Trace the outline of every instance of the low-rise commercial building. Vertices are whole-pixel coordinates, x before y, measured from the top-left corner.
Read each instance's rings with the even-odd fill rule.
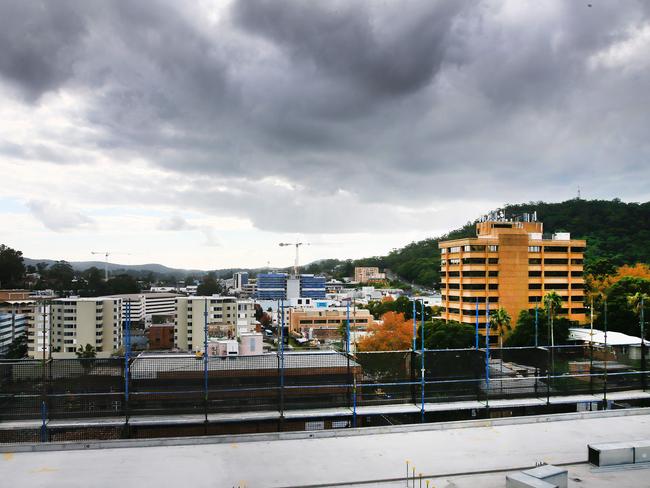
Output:
[[[145,333],[148,340],[148,348],[151,350],[169,350],[174,348],[174,324],[154,324],[146,329]]]
[[[298,308],[289,310],[289,323],[290,331],[311,339],[328,340],[337,340],[341,339],[340,330],[341,325],[346,325],[348,315],[348,311],[346,307],[333,307],[326,309],[308,309]],[[351,328],[357,331],[365,331],[369,325],[373,322],[373,318],[369,311],[365,309],[350,309],[349,313]]]

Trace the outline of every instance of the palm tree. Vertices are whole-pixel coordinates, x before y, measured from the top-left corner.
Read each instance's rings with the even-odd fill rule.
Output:
[[[555,291],[551,291],[544,296],[543,301],[544,306],[546,311],[549,318],[550,329],[549,334],[551,345],[553,348],[554,344],[553,321],[558,312],[562,305],[562,299]]]
[[[635,294],[627,296],[627,301],[628,305],[639,317],[640,321],[641,335],[643,340],[645,340],[643,313],[644,311],[646,301],[650,300],[650,298],[646,293],[636,292]]]
[[[490,316],[490,323],[492,327],[494,327],[499,338],[499,347],[503,349],[503,339],[506,334],[512,330],[511,323],[511,317],[508,313],[504,308],[500,308]]]
[[[95,348],[91,345],[90,344],[86,344],[85,349],[82,345],[79,348],[75,353],[79,359],[91,359],[96,357],[96,352]]]

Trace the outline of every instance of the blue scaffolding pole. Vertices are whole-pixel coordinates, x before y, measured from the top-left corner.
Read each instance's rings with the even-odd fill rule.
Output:
[[[350,303],[348,299],[347,303],[346,314],[347,318],[346,323],[346,354],[350,355]]]
[[[203,356],[204,376],[204,391],[205,413],[206,423],[207,421],[207,415],[208,393],[208,299],[206,296],[204,303],[204,352]]]
[[[131,322],[131,305],[130,300],[126,302],[126,305],[125,336],[124,340],[125,344],[125,400],[128,406],[129,396],[129,363],[131,351],[131,338],[130,334]]]
[[[535,312],[535,346],[537,349],[538,345],[538,309],[539,299],[536,303]]]
[[[413,332],[412,349],[415,353],[416,347],[417,324],[416,309],[416,302],[414,298],[413,300],[413,312],[412,310],[413,318]]]
[[[486,407],[489,407],[489,400],[490,378],[490,330],[489,301],[489,297],[486,297],[486,324],[485,328],[486,332],[486,355],[485,364],[486,386]]]
[[[475,329],[475,349],[478,350],[479,348],[479,299],[477,296],[476,301],[476,308]]]
[[[424,301],[420,301],[421,307],[421,422],[424,423],[425,411],[425,404],[424,406],[425,395],[424,391],[425,387],[425,361],[424,357],[425,351],[425,333],[424,328],[425,320],[424,305]]]

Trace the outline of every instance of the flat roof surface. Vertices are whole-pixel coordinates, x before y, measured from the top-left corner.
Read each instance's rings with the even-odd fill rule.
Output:
[[[169,372],[203,371],[203,358],[188,354],[144,354],[137,357],[133,362],[130,368],[132,379],[147,379],[156,378],[158,373]],[[277,371],[279,366],[279,359],[276,353],[267,353],[259,355],[243,356],[208,357],[208,371],[259,370],[270,370]],[[326,354],[322,352],[308,353],[300,352],[296,353],[284,353],[284,369],[319,368],[345,368],[349,364],[345,355],[336,353]],[[350,358],[349,363],[350,367],[359,367],[358,363]]]
[[[650,435],[650,413],[621,410],[608,417],[599,412],[582,418],[545,416],[496,422],[480,421],[455,423],[445,430],[438,424],[431,424],[431,430],[408,430],[363,434],[355,430],[337,431],[338,437],[308,437],[309,433],[287,439],[271,440],[259,435],[223,443],[114,448],[68,451],[2,453],[0,457],[0,469],[5,486],[36,487],[66,487],[82,485],[101,487],[184,486],[199,487],[277,487],[323,485],[354,486],[355,482],[376,481],[371,486],[404,486],[405,481],[387,481],[406,476],[406,462],[430,479],[435,487],[504,487],[506,471],[527,469],[539,462],[554,464],[575,463],[569,467],[569,487],[598,487],[605,486],[630,487],[647,486],[649,470],[595,470],[584,464],[587,459],[587,444],[649,439]],[[477,474],[472,472],[500,469],[499,473]]]

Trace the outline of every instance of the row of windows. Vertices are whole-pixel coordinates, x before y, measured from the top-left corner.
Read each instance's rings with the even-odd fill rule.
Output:
[[[470,297],[472,298],[465,297],[465,302],[477,303],[486,303],[486,297]],[[449,295],[448,300],[451,302],[460,302],[460,296],[453,295]],[[494,303],[498,302],[498,297],[493,296],[488,298],[489,303]],[[442,297],[442,301],[444,301],[448,298],[444,294]]]
[[[462,251],[467,252],[483,252],[487,250],[489,252],[498,252],[498,245],[465,245],[463,246],[456,246],[448,248],[441,248],[440,250],[441,254],[452,253],[458,253]],[[542,246],[545,252],[557,252],[564,253],[568,252],[577,253],[585,253],[585,247],[573,246],[570,247],[566,246],[561,246],[547,245],[545,246],[536,245],[532,246],[528,246],[528,252],[542,252]]]
[[[462,285],[462,290],[485,290],[487,285],[483,283],[473,284],[467,283]],[[457,290],[461,290],[461,285],[457,283],[450,283],[446,285],[448,289]],[[492,284],[488,284],[488,290],[498,290],[498,284],[494,283],[490,283]]]
[[[544,277],[569,277],[569,271],[560,271],[548,270],[544,272]],[[541,277],[543,272],[539,271],[529,271],[528,276],[531,277]],[[579,278],[583,276],[583,273],[580,271],[572,271],[570,274],[571,277],[577,277]]]
[[[466,271],[462,273],[462,277],[468,278],[477,277],[482,278],[486,276],[486,271]],[[494,270],[489,270],[491,271],[487,271],[487,277],[498,277],[498,271]],[[451,271],[447,273],[449,277],[459,277],[461,276],[459,271]]]
[[[540,258],[529,258],[529,265],[541,265],[542,263],[545,265],[568,265],[569,263],[573,265],[583,265],[583,259],[566,259],[548,258],[543,260]]]
[[[557,311],[558,315],[575,314],[585,314],[589,312],[588,308],[577,307],[569,309],[567,308],[562,308]],[[461,314],[465,316],[477,316],[477,310],[461,310],[457,308],[447,308],[446,311],[449,314]],[[479,316],[485,316],[487,311],[478,309],[478,317]],[[528,310],[531,314],[535,314],[535,309],[533,308]]]
[[[544,289],[551,290],[584,289],[584,283],[572,283],[570,287],[568,283],[548,283],[544,285]],[[542,289],[542,284],[538,283],[529,283],[528,289],[535,290]]]

